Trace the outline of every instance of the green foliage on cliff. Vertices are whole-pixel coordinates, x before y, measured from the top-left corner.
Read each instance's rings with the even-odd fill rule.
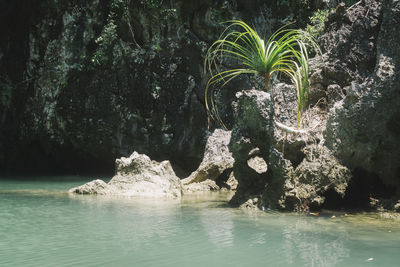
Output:
[[[111,49],[113,44],[117,39],[118,35],[117,34],[117,27],[115,23],[111,18],[108,23],[105,26],[101,34],[95,41],[99,46],[99,47],[93,55],[91,60],[94,65],[96,66],[100,66],[104,64],[109,60],[110,50]]]
[[[323,33],[325,26],[325,20],[329,14],[331,10],[327,9],[328,10],[317,10],[310,18],[310,23],[307,25],[306,30],[314,39],[318,40]]]
[[[303,6],[309,7],[310,3],[310,0],[293,0],[295,1],[291,0],[280,0],[276,3],[279,5],[284,6],[288,6],[296,4],[301,5],[305,5]]]
[[[162,0],[140,0],[140,3],[147,8],[151,9],[158,8],[162,5]]]
[[[273,96],[273,90],[270,86],[270,80],[272,75],[276,73],[282,73],[288,76],[296,86],[298,99],[298,113],[297,124],[299,125],[301,115],[306,105],[308,94],[308,60],[307,43],[319,52],[319,48],[314,39],[310,34],[302,30],[288,29],[286,26],[281,28],[277,31],[266,41],[257,34],[252,28],[242,21],[234,20],[228,22],[230,23],[217,41],[208,50],[204,65],[205,71],[209,72],[211,76],[206,86],[205,93],[205,101],[209,116],[224,125],[219,116],[213,98],[214,90],[222,88],[233,79],[243,74],[254,74],[263,77],[266,91],[270,89]],[[233,61],[240,66],[237,68],[229,68],[223,71],[221,68],[224,61]]]

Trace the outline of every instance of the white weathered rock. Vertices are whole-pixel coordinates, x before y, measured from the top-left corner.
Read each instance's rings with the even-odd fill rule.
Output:
[[[236,190],[238,186],[238,182],[235,177],[234,174],[234,172],[232,171],[229,176],[228,181],[227,179],[226,185],[230,188],[228,189],[234,191]]]
[[[69,190],[70,193],[83,194],[96,194],[103,195],[111,193],[110,186],[102,180],[98,179],[87,183],[81,186],[76,187]]]
[[[183,185],[188,185],[192,183],[197,183],[205,181],[209,179],[215,181],[224,171],[233,167],[234,160],[228,146],[231,136],[231,132],[220,129],[216,129],[212,135],[208,138],[207,143],[205,148],[204,157],[198,169],[195,171],[188,177],[182,180]]]
[[[128,158],[123,157],[116,160],[116,174],[108,184],[107,184],[100,180],[96,180],[79,187],[72,189],[68,192],[82,194],[100,194],[104,195],[133,196],[156,197],[179,198],[182,196],[182,185],[179,178],[175,174],[169,161],[158,162],[151,160],[148,156],[135,152]]]
[[[191,183],[183,187],[185,193],[201,192],[208,191],[216,191],[220,189],[220,188],[213,180],[207,179],[207,180],[197,183]]]
[[[251,158],[247,161],[248,166],[254,170],[259,174],[264,173],[267,171],[268,167],[267,163],[265,161],[262,157],[256,156]]]

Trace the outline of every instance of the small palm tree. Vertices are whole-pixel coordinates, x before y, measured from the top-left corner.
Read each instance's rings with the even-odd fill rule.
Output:
[[[272,100],[273,100],[273,91],[270,87],[271,76],[275,73],[281,72],[289,77],[295,85],[297,90],[298,104],[297,127],[298,129],[301,116],[307,103],[308,93],[308,60],[307,45],[312,45],[320,54],[320,50],[314,39],[305,31],[293,29],[286,29],[287,25],[281,28],[270,37],[266,42],[249,26],[245,22],[237,20],[232,20],[221,35],[220,39],[213,43],[207,53],[204,65],[205,71],[210,72],[211,77],[207,83],[205,91],[205,101],[207,110],[210,117],[219,122],[225,127],[218,114],[213,97],[215,88],[222,88],[233,79],[242,74],[254,74],[263,77],[266,91],[271,90]],[[220,65],[224,59],[235,59],[242,67],[220,71]],[[303,132],[292,128],[275,121],[276,126],[288,132]],[[271,108],[273,109],[273,101],[271,103]]]

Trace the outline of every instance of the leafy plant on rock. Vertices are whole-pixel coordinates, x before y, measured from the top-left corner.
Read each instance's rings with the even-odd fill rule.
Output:
[[[328,9],[324,10],[318,10],[309,18],[311,23],[307,25],[306,30],[311,36],[317,40],[318,40],[323,33],[325,26],[325,21],[327,17],[331,11],[331,9]]]
[[[301,116],[306,106],[308,95],[309,77],[307,45],[311,45],[316,51],[321,52],[313,37],[305,31],[296,29],[288,29],[287,25],[281,28],[277,31],[266,41],[258,35],[259,34],[243,21],[236,20],[228,21],[229,25],[225,29],[219,39],[212,44],[207,53],[204,65],[205,71],[211,73],[211,78],[208,80],[205,91],[205,101],[207,110],[210,117],[220,123],[226,128],[218,113],[213,96],[216,90],[222,88],[232,80],[242,74],[253,74],[261,76],[264,80],[265,87],[266,91],[270,91],[272,96],[271,109],[273,109],[273,88],[270,86],[271,76],[277,73],[282,73],[290,78],[296,86],[298,102],[297,129],[284,125],[278,121],[274,120],[276,126],[284,131],[294,133],[304,132],[298,129]],[[239,68],[231,68],[226,70],[222,70],[222,63],[227,60],[234,60],[239,64]]]

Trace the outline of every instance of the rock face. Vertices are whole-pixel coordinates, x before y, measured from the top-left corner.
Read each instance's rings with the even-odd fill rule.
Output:
[[[235,162],[233,167],[238,181],[238,192],[232,202],[266,207],[305,210],[334,196],[340,198],[344,193],[349,203],[390,196],[400,195],[400,71],[399,0],[361,0],[349,9],[335,0],[276,1],[267,5],[259,0],[140,1],[136,0],[50,1],[30,1],[14,0],[0,3],[0,147],[0,170],[48,170],[48,166],[55,166],[49,171],[75,172],[94,169],[112,170],[114,158],[128,156],[131,150],[145,153],[159,161],[168,158],[176,170],[182,169],[181,177],[186,177],[200,164],[200,169],[189,178],[202,184],[191,184],[192,188],[219,188],[217,176],[233,177],[222,168],[213,166],[212,157],[201,162],[208,132],[207,117],[203,97],[206,78],[201,70],[207,49],[223,30],[220,22],[237,17],[255,26],[259,32],[269,33],[280,26],[282,21],[291,15],[297,20],[306,18],[324,2],[334,9],[325,22],[325,32],[320,39],[324,58],[312,58],[310,103],[312,107],[304,114],[302,127],[308,130],[303,136],[287,135],[274,127],[272,117],[287,125],[296,126],[296,98],[292,86],[282,83],[274,84],[275,112],[270,109],[270,95],[255,91],[240,91],[235,106],[230,105],[238,90],[259,85],[255,80],[244,78],[216,94],[216,102],[227,125],[233,127],[230,145]],[[96,181],[80,189],[81,193],[108,192],[131,179],[121,173],[113,186]],[[147,182],[136,176],[137,185]]]
[[[306,211],[313,207],[317,207],[324,203],[324,193],[331,189],[343,196],[351,176],[349,170],[340,164],[327,148],[315,142],[319,142],[317,138],[321,135],[317,128],[310,128],[318,121],[322,119],[317,116],[313,117],[308,123],[307,133],[300,137],[292,137],[282,141],[286,134],[275,128],[273,122],[274,118],[281,121],[288,117],[290,109],[281,108],[281,113],[274,116],[270,104],[270,95],[264,92],[253,90],[238,92],[236,117],[230,145],[235,160],[234,172],[238,182],[237,192],[231,201],[234,204],[246,207],[252,207],[256,206],[266,208]],[[283,88],[281,84],[274,89]],[[290,89],[295,93],[294,87]]]
[[[352,176],[348,168],[342,166],[339,162],[326,147],[322,146],[313,145],[306,147],[305,159],[295,168],[293,175],[289,179],[285,181],[284,188],[284,196],[280,199],[279,204],[285,203],[285,208],[301,210],[307,210],[310,208],[320,207],[325,201],[325,194],[329,189],[337,193],[342,199],[345,195],[348,184]],[[263,196],[267,198],[270,194],[269,187]]]
[[[358,3],[351,8],[347,9],[343,3],[339,4],[335,9],[328,17],[325,22],[325,32],[321,38],[321,48],[324,52],[324,62],[318,57],[311,60],[311,73],[310,78],[312,86],[311,91],[311,102],[316,102],[321,98],[325,98],[331,106],[337,101],[344,97],[349,86],[352,81],[361,82],[373,72],[376,62],[376,52],[378,36],[382,19],[382,14],[384,5],[383,1],[367,0]]]
[[[291,15],[307,18],[315,10],[321,6],[321,0],[274,3],[267,5],[260,0],[242,1],[202,0],[196,1],[126,0],[61,1],[55,0],[44,1],[34,0],[27,3],[22,0],[0,2],[0,5],[0,93],[0,169],[44,170],[53,165],[55,170],[77,172],[101,167],[105,170],[112,170],[115,157],[128,156],[132,150],[144,153],[157,160],[170,159],[173,165],[183,169],[182,178],[195,170],[201,161],[207,134],[207,117],[203,99],[205,87],[203,69],[204,56],[210,44],[217,39],[224,27],[219,23],[234,18],[241,18],[255,25],[260,32],[268,33],[281,26],[279,20]],[[227,120],[231,119],[230,103],[239,85],[248,86],[248,81],[240,81],[218,96],[222,113]]]
[[[133,196],[156,197],[180,198],[182,194],[182,188],[180,180],[175,174],[169,162],[169,161],[158,162],[151,160],[148,156],[135,152],[128,158],[116,159],[116,174],[107,184],[100,180],[96,180],[79,187],[70,190],[71,193],[86,194],[113,195],[124,196],[129,197]]]
[[[379,33],[376,44],[376,55],[374,72],[367,78],[360,82],[355,81],[348,87],[346,96],[343,101],[337,102],[330,111],[326,135],[326,144],[344,163],[353,169],[364,170],[371,174],[378,176],[386,185],[400,189],[400,136],[400,74],[399,70],[400,66],[400,26],[392,20],[400,16],[399,1],[388,1],[383,13]]]
[[[235,122],[230,143],[230,149],[235,160],[234,167],[234,173],[238,183],[237,193],[235,199],[246,193],[252,194],[253,189],[255,192],[265,185],[267,178],[267,173],[258,173],[248,165],[249,158],[253,156],[255,150],[264,159],[268,162],[270,151],[269,149],[272,142],[274,127],[271,119],[272,115],[269,106],[269,95],[263,92],[255,90],[245,91],[237,93],[238,99],[236,106],[236,122]]]
[[[203,188],[211,188],[208,190],[218,190],[219,188],[215,183],[219,178],[227,180],[230,172],[232,171],[234,160],[228,146],[231,136],[231,132],[220,129],[216,129],[208,139],[206,145],[203,159],[197,170],[193,172],[190,176],[182,180],[183,185],[192,191]],[[200,185],[194,185],[198,183],[203,183]],[[224,173],[225,177],[221,177]]]
[[[290,86],[280,84],[274,85],[276,109],[274,115],[269,107],[270,97],[267,93],[252,91],[244,91],[238,95],[234,128],[232,132],[231,147],[235,160],[234,171],[239,184],[237,193],[232,200],[234,204],[250,207],[274,208],[292,210],[307,210],[327,205],[331,207],[373,207],[369,199],[391,199],[390,203],[400,198],[400,104],[400,55],[400,27],[394,18],[400,17],[400,1],[396,0],[383,1],[365,0],[347,9],[341,4],[329,16],[326,22],[326,32],[322,37],[323,61],[319,58],[312,59],[311,92],[311,107],[304,113],[302,126],[307,132],[300,136],[286,135],[273,127],[272,118],[289,125],[294,125],[295,116],[294,101],[296,96],[287,96],[285,92],[293,92]],[[253,151],[266,162],[267,167],[264,173],[251,166],[256,160],[251,160],[254,155]]]
[[[185,184],[183,184],[183,189],[184,193],[206,192],[213,191],[217,191],[221,189],[216,183],[215,181],[208,179],[205,180],[200,182],[196,182]]]

